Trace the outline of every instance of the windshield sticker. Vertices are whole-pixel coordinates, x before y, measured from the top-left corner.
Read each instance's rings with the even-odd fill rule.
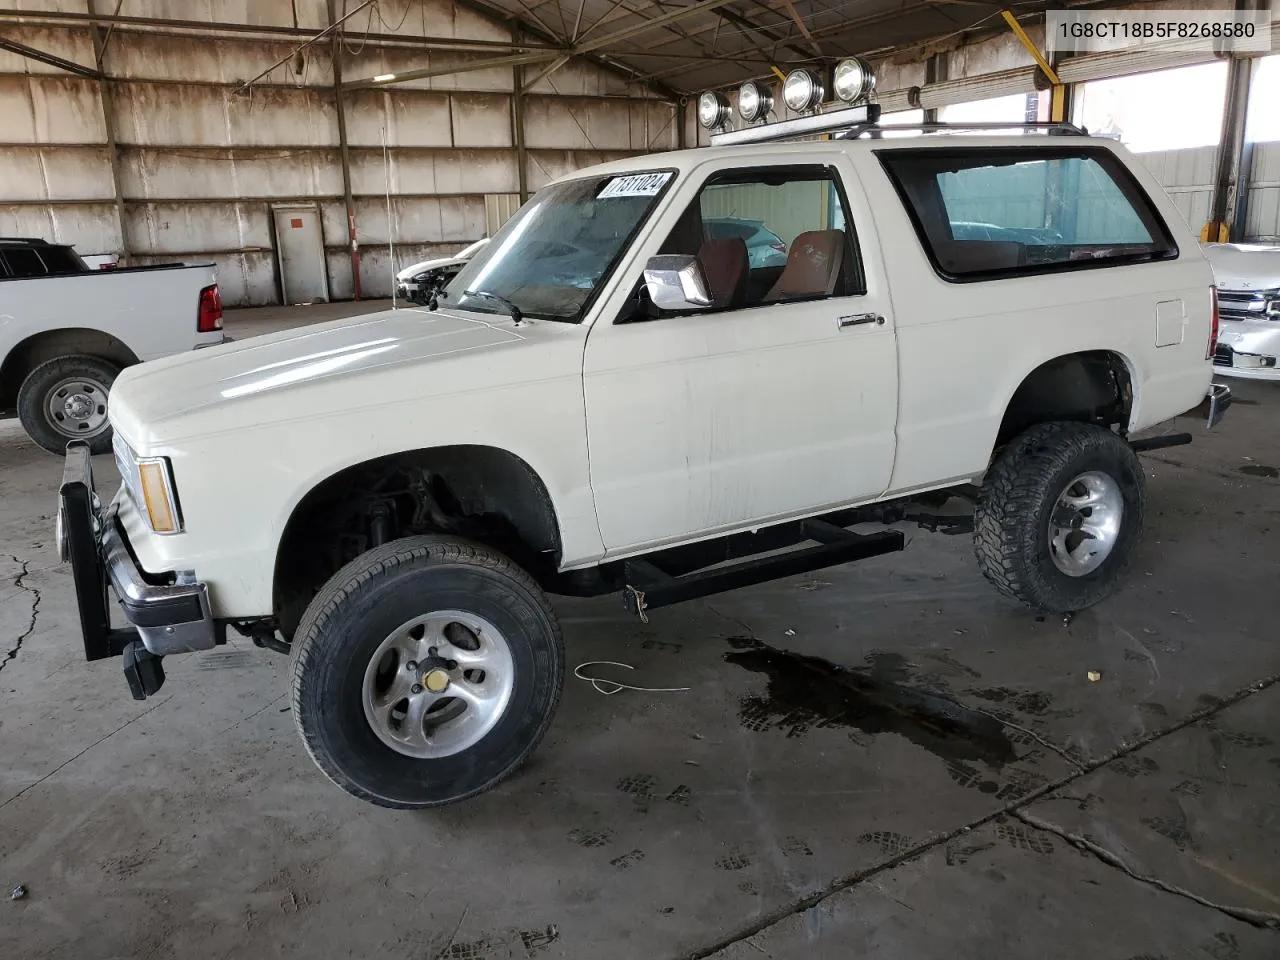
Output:
[[[613,178],[597,196],[598,200],[629,197],[654,196],[671,177],[671,172],[662,172]]]

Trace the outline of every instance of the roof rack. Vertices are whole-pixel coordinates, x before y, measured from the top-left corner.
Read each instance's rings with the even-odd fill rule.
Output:
[[[1042,132],[1052,135],[1088,136],[1084,128],[1065,122],[1013,122],[957,123],[939,122],[879,125],[880,104],[862,104],[825,113],[769,124],[750,125],[741,129],[711,134],[711,145],[720,146],[747,143],[777,142],[821,134],[832,134],[834,139],[856,139],[865,135],[875,139],[881,138],[886,130],[925,133],[962,131],[1009,131]]]
[[[1086,128],[1064,121],[1026,121],[1022,122],[925,122],[913,124],[900,124],[882,125],[870,122],[850,128],[837,135],[833,139],[856,139],[864,135],[874,139],[880,139],[886,131],[902,131],[926,133],[961,131],[1004,131],[1043,132],[1049,135],[1090,136]]]

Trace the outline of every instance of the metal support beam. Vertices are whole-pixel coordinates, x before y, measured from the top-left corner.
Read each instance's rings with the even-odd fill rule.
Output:
[[[1248,102],[1251,98],[1253,73],[1257,69],[1259,61],[1256,59],[1249,61],[1249,93],[1245,98],[1246,106],[1245,110],[1246,120],[1242,125],[1243,137],[1238,156],[1235,175],[1236,188],[1230,235],[1231,239],[1238,242],[1247,239],[1248,220],[1251,196],[1250,189],[1253,179],[1254,142],[1247,124]]]
[[[669,85],[643,77],[640,71],[624,66],[601,54],[590,53],[583,55],[584,59],[601,69],[626,81],[641,84],[662,98],[674,102],[682,95]],[[497,22],[508,22],[511,14],[487,0],[453,0],[456,6],[487,17]],[[529,49],[538,46],[560,53],[564,52],[563,46],[556,36],[517,17],[526,36],[533,36],[540,40],[542,44],[528,44]]]
[[[1229,200],[1233,173],[1237,171],[1243,154],[1245,127],[1253,65],[1250,60],[1233,56],[1229,61],[1222,129],[1217,150],[1216,172],[1210,210],[1210,218],[1201,231],[1201,241],[1206,242],[1227,242],[1233,233],[1238,236],[1244,226],[1242,221],[1235,230],[1228,218]],[[1237,191],[1247,193],[1247,181],[1237,181]]]
[[[1061,81],[1056,72],[1017,20],[1012,12],[1006,9],[1001,11],[1002,17],[1020,42],[1030,54],[1051,85],[1060,87]]]
[[[91,40],[94,47],[99,96],[103,113],[104,131],[112,180],[114,206],[119,226],[121,247],[120,255],[123,265],[127,266],[132,246],[129,239],[129,228],[126,217],[121,168],[121,155],[115,131],[114,88],[104,69],[107,39],[97,24],[91,22],[89,26]],[[89,12],[95,11],[97,0],[89,0]]]
[[[11,39],[0,37],[0,50],[6,50],[32,60],[62,69],[80,77],[97,80],[101,79],[101,71],[35,48]]]
[[[316,30],[304,28],[228,22],[113,15],[55,11],[0,9],[0,22],[40,22],[80,26],[91,24],[112,28],[141,28],[163,32],[193,32],[205,36],[223,33],[244,34],[259,38],[314,38]],[[361,35],[361,42],[383,43],[427,49],[510,50],[510,45],[504,41],[458,39],[441,37],[422,38],[390,33],[368,33]],[[522,49],[558,49],[560,45],[553,43],[526,43]],[[495,16],[491,7],[485,15]]]
[[[518,184],[520,200],[522,205],[528,200],[528,186],[527,182],[528,162],[525,133],[524,110],[524,95],[526,88],[524,81],[524,65],[515,65],[513,69],[512,124],[513,143],[516,150],[516,159],[518,167]],[[513,41],[518,41],[520,34],[519,25],[514,25],[512,29]]]
[[[381,88],[413,80],[428,79],[432,77],[454,75],[488,69],[542,62],[556,58],[556,52],[545,51],[474,60],[449,66],[415,69],[397,73],[385,74],[344,83],[344,89],[356,89]]]
[[[360,253],[356,225],[356,218],[352,186],[342,75],[341,50],[341,34],[336,34],[330,42],[336,111],[348,238],[348,247],[352,280],[353,298],[357,301],[362,300],[362,287],[360,273]],[[337,22],[336,0],[327,0],[327,10],[330,24],[334,26]]]
[[[526,83],[522,86],[522,91],[527,92],[569,62],[571,55],[564,55],[555,59],[542,70],[531,80]],[[523,70],[519,72],[523,77]]]

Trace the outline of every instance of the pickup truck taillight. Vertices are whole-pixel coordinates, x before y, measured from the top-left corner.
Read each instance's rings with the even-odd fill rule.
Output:
[[[218,288],[216,284],[204,288],[200,291],[197,324],[197,332],[202,333],[211,333],[221,330],[223,325],[223,311]]]
[[[1206,359],[1212,359],[1216,351],[1219,333],[1220,320],[1219,313],[1219,305],[1216,287],[1211,287],[1212,314],[1210,334],[1207,349]]]

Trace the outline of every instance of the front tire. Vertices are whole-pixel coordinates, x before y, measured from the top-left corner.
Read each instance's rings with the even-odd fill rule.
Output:
[[[1012,440],[987,474],[975,514],[975,548],[980,569],[1001,594],[1041,611],[1070,614],[1101,602],[1117,589],[1142,528],[1145,505],[1143,468],[1125,440],[1100,426],[1072,422],[1037,424]]]
[[[31,371],[20,386],[17,399],[18,417],[26,432],[39,446],[54,454],[64,454],[69,440],[85,440],[94,455],[109,452],[112,447],[112,430],[107,417],[108,394],[121,368],[111,362],[87,355],[74,355],[47,360]]]
[[[563,640],[553,610],[535,582],[505,556],[480,545],[447,536],[417,536],[390,542],[363,555],[332,576],[309,606],[294,635],[293,714],[310,757],[333,782],[352,795],[387,808],[424,808],[460,801],[497,786],[523,763],[546,732],[559,699],[564,675]]]

